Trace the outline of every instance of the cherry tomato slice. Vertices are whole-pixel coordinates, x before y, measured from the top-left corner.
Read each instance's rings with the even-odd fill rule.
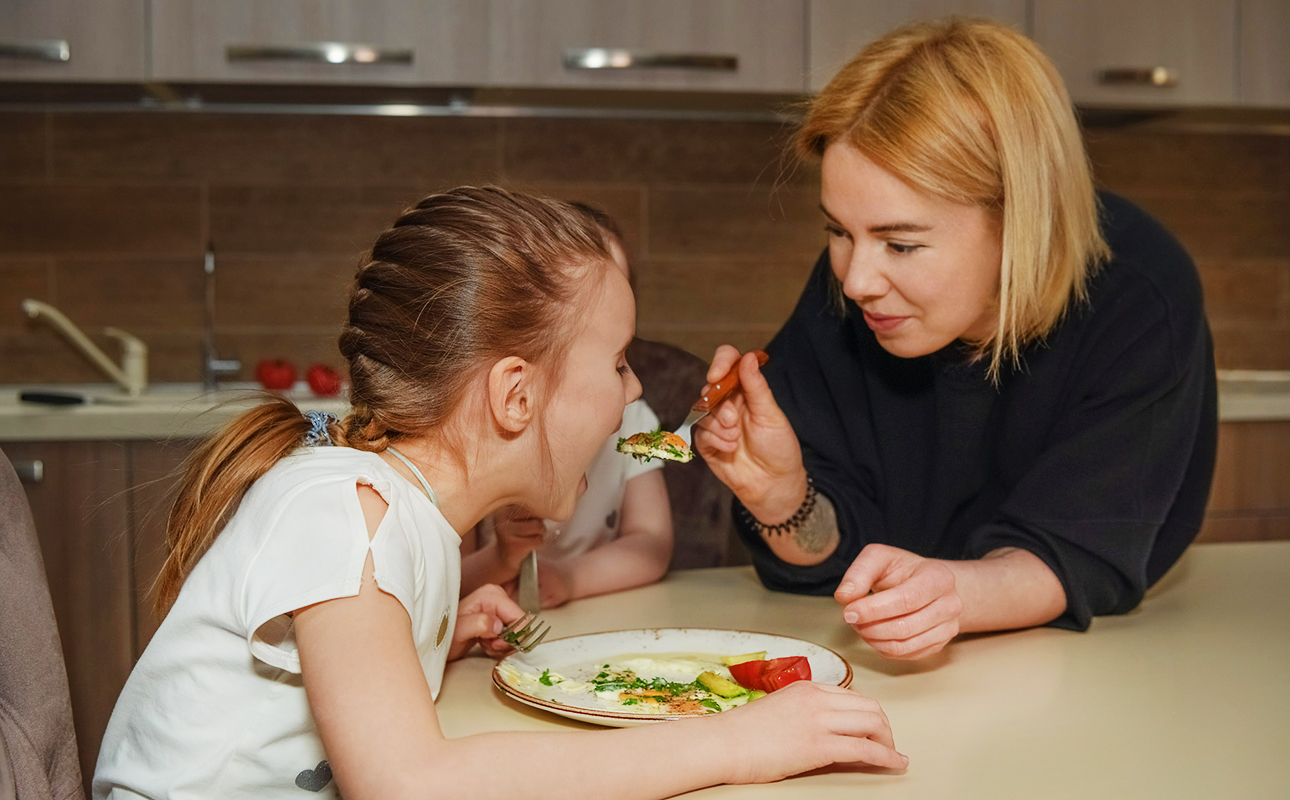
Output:
[[[745,688],[763,691],[767,690],[762,680],[762,676],[767,662],[763,660],[754,660],[728,666],[734,680]]]
[[[761,678],[766,691],[775,691],[791,683],[801,680],[811,681],[811,672],[808,659],[803,656],[797,656],[770,660],[766,663],[765,670]]]

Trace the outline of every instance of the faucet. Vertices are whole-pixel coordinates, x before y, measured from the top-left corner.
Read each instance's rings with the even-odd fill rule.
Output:
[[[123,354],[121,367],[117,365],[62,313],[48,304],[32,299],[23,299],[22,310],[32,319],[43,319],[54,327],[80,352],[131,396],[138,396],[147,388],[147,346],[143,341],[125,331],[111,327],[103,329],[104,334],[122,342]]]
[[[240,370],[242,363],[238,360],[218,358],[215,342],[214,324],[215,310],[215,257],[213,244],[208,243],[204,261],[205,281],[204,325],[203,336],[203,386],[206,391],[213,391],[217,388],[219,376],[235,374]]]

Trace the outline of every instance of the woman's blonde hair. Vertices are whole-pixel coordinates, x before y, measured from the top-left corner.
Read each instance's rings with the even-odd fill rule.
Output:
[[[1091,170],[1069,97],[1056,69],[1032,41],[1005,26],[986,21],[952,19],[903,27],[873,42],[842,69],[812,103],[795,139],[798,155],[820,157],[832,143],[846,143],[912,187],[942,199],[985,208],[1001,230],[1002,259],[995,331],[987,340],[974,343],[978,357],[989,358],[989,375],[996,381],[1005,362],[1019,366],[1022,349],[1050,333],[1071,305],[1086,298],[1088,279],[1110,254],[1100,232]]]
[[[340,353],[348,362],[350,414],[327,427],[333,443],[376,453],[406,438],[434,433],[465,466],[464,445],[447,430],[451,415],[464,403],[481,370],[505,356],[519,356],[550,376],[546,394],[552,391],[587,304],[593,302],[611,258],[596,222],[567,202],[488,187],[463,187],[427,197],[404,213],[378,239],[350,285],[347,319],[339,339]],[[167,525],[167,559],[154,587],[157,614],[167,613],[188,574],[214,541],[250,486],[303,443],[312,424],[292,402],[277,397],[247,411],[205,442],[186,463]]]

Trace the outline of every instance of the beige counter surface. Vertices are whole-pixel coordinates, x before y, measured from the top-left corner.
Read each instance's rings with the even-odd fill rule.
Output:
[[[854,689],[880,699],[891,720],[898,748],[912,759],[907,773],[898,775],[835,769],[766,786],[716,787],[690,795],[717,798],[921,798],[1043,799],[1074,798],[1290,798],[1290,542],[1194,546],[1131,615],[1098,618],[1086,634],[1044,629],[966,638],[929,662],[905,665],[882,661],[845,626],[832,599],[775,594],[762,589],[750,567],[674,573],[657,586],[581,601],[545,613],[557,636],[642,627],[704,627],[754,630],[803,637],[839,651],[855,667]],[[449,665],[438,705],[445,733],[453,737],[494,730],[591,730],[593,726],[552,717],[505,698],[490,683],[491,660],[475,656]]]

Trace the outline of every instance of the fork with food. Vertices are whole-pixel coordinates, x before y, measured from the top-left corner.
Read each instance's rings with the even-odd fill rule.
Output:
[[[727,373],[714,383],[706,386],[700,398],[695,403],[684,421],[675,432],[668,432],[661,429],[637,433],[620,439],[617,446],[618,451],[646,462],[653,458],[657,458],[685,463],[691,461],[694,455],[690,442],[693,425],[709,413],[733,391],[739,386],[738,362]],[[752,350],[760,366],[765,365],[770,357],[763,350]]]

